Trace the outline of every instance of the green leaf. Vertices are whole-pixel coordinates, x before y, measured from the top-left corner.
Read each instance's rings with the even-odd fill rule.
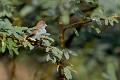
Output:
[[[99,33],[101,32],[99,28],[95,28],[96,32]]]
[[[109,22],[113,27],[113,24],[114,22],[119,23],[119,22],[116,18],[110,17],[108,17]]]
[[[12,40],[11,38],[7,38],[7,42],[8,44],[7,48],[8,48],[10,54],[13,56],[13,50],[12,49],[14,44],[15,46],[15,44]]]
[[[57,57],[57,59],[58,57],[60,61],[61,60],[63,53],[63,52],[56,47],[52,47],[52,51],[53,55]]]
[[[109,22],[111,26],[113,26],[113,22],[110,18],[109,21]]]
[[[115,18],[113,18],[113,21],[117,23],[119,23],[119,21]]]
[[[77,53],[76,53],[72,51],[73,52],[70,51],[69,53],[74,56],[77,56]]]
[[[64,54],[68,53],[74,56],[78,56],[76,55],[78,54],[73,51],[69,49],[64,49],[62,50]]]
[[[13,30],[13,35],[17,38],[19,38],[19,35],[14,31]]]
[[[7,32],[9,33],[6,35],[10,36],[11,35],[13,31],[9,30]]]
[[[77,28],[72,28],[76,35],[77,36],[79,36],[79,34],[77,30],[75,29]]]
[[[69,59],[70,56],[69,55],[67,51],[66,53],[64,53],[65,58],[68,59]]]
[[[16,52],[14,53],[18,55],[19,54],[18,49],[19,48],[13,48],[13,51]]]
[[[108,18],[105,18],[105,25],[108,25],[109,21],[108,22]]]
[[[10,55],[14,56],[13,55],[13,51],[11,47],[7,47],[9,51]]]
[[[22,43],[24,47],[27,47],[27,45],[30,49],[31,50],[35,47],[33,46],[28,42],[24,42]]]
[[[52,51],[54,54],[58,54],[58,50],[55,46],[54,48],[53,46]]]
[[[116,73],[115,65],[113,61],[111,59],[109,62],[108,60],[107,69],[107,73],[109,74],[110,80],[117,80]]]
[[[56,58],[54,57],[53,56],[52,63],[56,63]]]
[[[77,56],[77,52],[76,54],[75,52],[70,50],[69,53],[70,54],[74,56]]]
[[[100,29],[93,26],[90,26],[94,29],[95,29],[96,32],[99,33],[101,32]]]
[[[102,25],[100,18],[96,18],[96,20],[97,24]]]
[[[47,36],[44,37],[52,42],[54,42],[54,39],[51,38]]]
[[[46,58],[46,62],[47,61],[51,60],[51,58],[49,54],[48,54]]]
[[[6,25],[7,25],[11,26],[9,28],[12,26],[11,22],[6,18],[4,19],[6,23]]]
[[[60,50],[59,49],[59,54],[63,55],[62,54],[64,53]]]
[[[70,69],[68,67],[64,67],[64,72],[65,76],[68,80],[71,79],[72,79],[72,77]]]
[[[30,50],[31,50],[35,47],[33,46],[32,46],[28,41],[27,45],[29,46]]]
[[[11,38],[7,38],[7,40],[9,48],[12,48],[14,43],[13,42]]]
[[[101,26],[102,24],[100,18],[100,16],[99,15],[95,15],[91,17],[94,22],[95,20],[97,24]]]
[[[31,34],[32,32],[32,30],[36,30],[38,28],[32,27],[34,28],[29,28],[28,27],[27,32]]]
[[[62,54],[55,54],[56,58],[57,57],[60,61],[62,57]]]
[[[53,56],[48,54],[46,58],[46,61],[52,61],[52,63],[56,63],[56,58]]]
[[[52,44],[47,40],[43,39],[42,41],[44,42],[44,45],[49,46]]]
[[[24,47],[27,47],[27,42],[24,42],[22,43]]]
[[[20,30],[18,32],[20,31],[21,32],[25,30],[29,30],[29,28],[28,27],[24,27],[14,26],[18,29],[16,30]]]
[[[47,47],[46,50],[46,52],[49,52],[51,48],[49,47]]]

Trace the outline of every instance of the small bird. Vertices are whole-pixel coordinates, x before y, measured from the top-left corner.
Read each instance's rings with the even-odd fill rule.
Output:
[[[38,43],[38,41],[41,37],[42,38],[46,37],[40,34],[45,34],[46,33],[46,29],[45,29],[47,25],[46,25],[45,21],[40,21],[35,25],[37,26],[34,26],[36,29],[32,31],[32,33],[26,37],[22,39],[18,40],[21,42],[28,42],[26,41],[34,42]]]
[[[45,21],[39,21],[36,25],[36,27],[35,25],[36,30],[34,30],[33,29],[32,34],[31,33],[29,37],[34,38],[32,39],[37,39],[41,34],[45,34],[46,33],[46,29],[45,29],[47,25],[46,25]],[[40,39],[42,37],[41,35]]]

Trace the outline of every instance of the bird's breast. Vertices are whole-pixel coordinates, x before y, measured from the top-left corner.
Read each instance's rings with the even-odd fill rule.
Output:
[[[41,30],[41,28],[36,34],[36,35],[45,34],[46,32],[46,30],[44,29]]]

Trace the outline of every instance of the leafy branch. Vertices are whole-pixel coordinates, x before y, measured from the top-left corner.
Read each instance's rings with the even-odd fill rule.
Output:
[[[90,22],[95,21],[97,22],[97,20],[92,18],[88,18],[86,19],[82,19],[77,22],[74,23],[67,26],[64,26],[64,28],[65,30],[69,28],[73,28],[78,26],[76,25],[86,24]],[[104,18],[98,18],[101,20],[105,20],[107,22],[104,24],[108,25],[109,22],[112,26],[113,22],[119,23],[117,22],[119,21],[115,18],[120,18],[120,16],[110,16],[112,17]],[[111,20],[110,21],[110,19],[111,19]]]
[[[24,27],[13,26],[8,19],[1,19],[0,22],[0,35],[1,45],[2,43],[1,48],[1,52],[3,53],[7,50],[8,50],[10,55],[12,56],[14,61],[12,62],[14,62],[13,67],[15,67],[15,59],[14,55],[18,55],[20,54],[19,52],[19,48],[21,47],[25,47],[23,48],[29,47],[30,50],[32,50],[35,46],[42,47],[48,54],[46,58],[47,61],[52,61],[52,63],[57,63],[57,68],[58,66],[61,67],[61,64],[59,63],[61,60],[63,56],[64,52],[60,49],[56,47],[52,46],[52,44],[54,41],[54,39],[50,38],[48,33],[44,34],[41,35],[45,37],[43,38],[38,39],[28,38],[28,40],[25,40],[25,38],[27,35],[27,33],[31,33],[32,30],[34,30],[34,28],[30,28]],[[15,73],[13,70],[12,72],[14,78]],[[60,74],[59,70],[58,71]]]

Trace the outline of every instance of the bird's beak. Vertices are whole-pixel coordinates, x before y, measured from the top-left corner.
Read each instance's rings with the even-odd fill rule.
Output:
[[[46,23],[45,26],[47,26]]]

